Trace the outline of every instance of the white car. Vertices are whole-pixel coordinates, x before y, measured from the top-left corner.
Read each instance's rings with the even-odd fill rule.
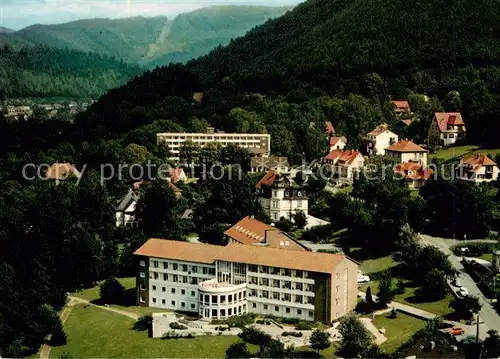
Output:
[[[458,291],[457,293],[458,295],[463,297],[468,295],[469,294],[468,290],[464,287],[461,287]]]

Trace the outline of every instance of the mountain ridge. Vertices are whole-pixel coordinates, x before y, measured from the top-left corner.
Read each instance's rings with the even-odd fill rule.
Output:
[[[0,32],[0,45],[7,44],[17,49],[28,46],[40,45],[59,48],[66,48],[112,56],[129,63],[137,64],[147,67],[154,67],[158,65],[166,65],[173,61],[186,61],[205,54],[218,45],[225,45],[233,38],[244,35],[247,31],[273,17],[278,17],[291,7],[247,6],[239,5],[237,6],[213,6],[178,15],[171,20],[165,16],[149,17],[140,16],[120,19],[99,18],[78,20],[66,23],[51,25],[34,24],[14,32]]]

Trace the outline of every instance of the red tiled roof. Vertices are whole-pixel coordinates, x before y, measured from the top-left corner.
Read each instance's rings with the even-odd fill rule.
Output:
[[[164,258],[185,261],[200,263],[212,263],[217,260],[268,266],[324,273],[334,273],[336,267],[345,260],[349,260],[357,264],[353,259],[341,254],[335,254],[306,251],[296,251],[250,245],[232,244],[225,246],[218,246],[206,244],[167,240],[161,239],[151,238],[133,254],[137,255],[156,258]]]
[[[408,162],[404,162],[399,164],[394,167],[394,173],[402,175],[405,179],[414,180],[420,180],[418,179],[427,180],[433,173],[432,169],[423,168],[421,164]]]
[[[478,154],[480,153],[467,157],[463,158],[460,165],[466,165],[472,167],[471,170],[474,172],[485,166],[497,166],[497,164],[486,155],[484,154]]]
[[[392,101],[392,102],[395,107],[395,111],[396,113],[405,112],[410,112],[410,107],[408,101]]]
[[[325,159],[339,162],[345,164],[350,164],[361,154],[359,151],[351,150],[332,150],[326,157],[325,155]]]
[[[148,181],[141,180],[132,184],[132,187],[134,191],[135,191],[139,190],[141,186],[147,183]],[[177,193],[182,193],[182,190],[176,186],[176,185],[171,182],[168,182],[169,187],[172,188],[173,191]]]
[[[73,176],[77,177],[80,176],[80,172],[70,163],[53,163],[47,170],[45,175],[47,179],[62,180],[69,178],[67,177]]]
[[[413,120],[411,119],[404,119],[400,121],[403,122],[406,126],[410,126],[412,124]]]
[[[342,142],[343,140],[345,144],[347,141],[345,137],[330,137],[329,141],[329,145],[331,146],[335,146],[338,142],[342,140]]]
[[[389,128],[388,124],[384,123],[378,126],[372,131],[368,133],[368,135],[375,136],[377,136],[383,133],[383,132],[388,131]]]
[[[307,249],[278,229],[255,219],[246,216],[233,226],[224,232],[225,235],[244,245],[252,245],[256,243],[262,243],[266,242],[272,248],[282,248],[294,250],[305,250]],[[282,246],[285,242],[289,242],[287,246]]]
[[[184,174],[184,170],[181,168],[171,168],[170,172],[171,178],[172,183],[177,183],[181,178]]]
[[[454,112],[444,113],[436,112],[434,118],[435,121],[437,121],[438,127],[441,132],[443,132],[447,131],[447,127],[448,125],[459,126],[465,126],[465,124],[460,113],[458,112]]]
[[[256,184],[256,188],[260,189],[262,185],[270,186],[270,185],[274,184],[274,183],[276,179],[276,173],[273,169],[269,169],[271,170],[268,170],[258,183]]]
[[[428,151],[416,144],[410,140],[402,140],[398,142],[397,142],[385,149],[386,151],[403,152],[428,152]]]

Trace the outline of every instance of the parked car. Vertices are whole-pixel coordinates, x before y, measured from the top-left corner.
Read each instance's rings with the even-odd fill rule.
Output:
[[[462,287],[461,286],[457,293],[458,295],[463,297],[469,295],[469,293],[467,289],[468,288]]]
[[[358,274],[357,277],[357,282],[360,283],[365,283],[370,282],[370,277],[366,275],[360,274]]]
[[[448,330],[448,333],[454,336],[462,335],[465,332],[463,328],[457,327],[452,327],[452,328]]]

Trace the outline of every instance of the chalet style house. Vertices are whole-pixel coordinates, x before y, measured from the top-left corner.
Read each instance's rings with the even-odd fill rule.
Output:
[[[398,135],[389,130],[389,126],[385,123],[383,123],[375,128],[373,131],[369,132],[366,138],[364,146],[365,147],[363,153],[366,153],[368,155],[385,155],[385,149],[394,143],[398,141]]]
[[[308,214],[308,200],[305,186],[296,183],[290,174],[284,174],[272,169],[268,171],[256,185],[259,196],[259,201],[264,212],[271,217],[272,221],[279,221],[282,217],[293,220],[293,216],[296,212],[301,211],[307,216]]]
[[[332,136],[334,137],[330,137],[329,142],[330,152],[334,150],[342,150],[346,147],[347,143],[347,141],[346,137],[341,136],[343,137]]]
[[[392,101],[396,115],[410,115],[411,113],[411,109],[409,104],[408,101]]]
[[[393,144],[385,149],[385,153],[387,158],[391,159],[398,163],[402,163],[406,162],[411,163],[417,163],[425,167],[427,166],[427,150],[416,144],[410,140],[402,140]]]
[[[465,124],[460,113],[456,112],[450,112],[448,113],[435,113],[434,117],[428,132],[428,143],[429,147],[442,146],[449,146],[465,138],[466,132]]]
[[[489,182],[497,180],[499,173],[499,168],[497,164],[485,154],[474,154],[474,155],[466,157],[460,160],[460,162],[456,169],[456,177],[462,180],[469,181],[477,183],[482,183]]]

